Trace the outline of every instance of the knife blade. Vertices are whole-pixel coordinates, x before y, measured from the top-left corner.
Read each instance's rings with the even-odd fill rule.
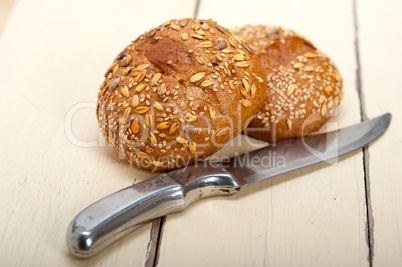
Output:
[[[78,257],[87,258],[92,256],[122,237],[157,218],[182,211],[194,202],[207,197],[218,196],[229,196],[238,192],[241,188],[291,171],[336,158],[365,146],[383,134],[388,127],[391,119],[391,114],[387,113],[376,118],[336,131],[284,141],[219,162],[209,161],[199,162],[181,169],[162,174],[129,187],[108,196],[94,203],[79,213],[71,222],[67,230],[66,242],[71,253]]]

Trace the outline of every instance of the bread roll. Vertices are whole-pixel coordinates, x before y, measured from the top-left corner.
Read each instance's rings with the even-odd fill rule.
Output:
[[[242,39],[234,35],[228,30],[211,20],[182,19],[168,21],[140,36],[121,52],[107,71],[98,96],[97,115],[100,128],[107,141],[130,162],[138,166],[159,171],[175,169],[205,158],[211,155],[227,143],[245,128],[251,119],[261,108],[265,98],[266,76],[258,59]]]
[[[308,135],[317,130],[334,114],[343,96],[342,87],[342,78],[334,63],[308,40],[293,31],[279,27],[260,25],[252,26],[248,25],[234,30],[235,34],[241,36],[259,57],[267,75],[266,101],[263,107],[256,118],[252,121],[245,132],[251,136],[261,140],[272,142]]]

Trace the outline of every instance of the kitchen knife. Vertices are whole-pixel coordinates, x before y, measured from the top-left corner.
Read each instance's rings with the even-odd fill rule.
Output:
[[[86,208],[74,218],[68,227],[66,239],[68,248],[75,256],[85,258],[92,256],[120,238],[159,217],[182,211],[194,202],[207,197],[218,196],[228,196],[236,193],[243,187],[288,172],[332,159],[356,150],[368,144],[385,132],[391,120],[391,114],[387,113],[376,118],[339,130],[321,134],[283,141],[221,162],[206,161],[197,163],[177,170],[162,174],[119,191],[100,200]]]

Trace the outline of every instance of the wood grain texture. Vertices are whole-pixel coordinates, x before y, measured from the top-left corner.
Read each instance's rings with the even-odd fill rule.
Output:
[[[374,244],[373,253],[373,266],[402,266],[402,182],[401,176],[402,142],[401,134],[402,126],[402,108],[400,103],[402,98],[402,87],[399,80],[400,74],[399,62],[402,57],[402,31],[400,15],[402,11],[402,3],[398,1],[390,1],[380,4],[375,1],[357,1],[359,47],[362,78],[362,88],[364,95],[365,109],[369,119],[385,112],[391,112],[393,117],[389,128],[384,136],[369,146],[369,170],[372,210],[374,222],[373,235]],[[377,19],[373,20],[374,15]]]
[[[174,17],[187,17],[193,14],[195,2],[182,0],[170,1],[148,1],[139,3],[134,1],[80,1],[22,0],[17,3],[6,30],[0,41],[0,75],[2,95],[0,99],[0,120],[3,126],[0,132],[0,175],[2,192],[0,196],[0,266],[85,266],[89,265],[110,266],[139,266],[145,264],[149,247],[151,223],[128,236],[94,258],[84,261],[76,259],[69,255],[64,241],[68,224],[77,213],[100,198],[156,174],[130,167],[126,161],[119,159],[113,148],[102,146],[103,138],[99,136],[94,108],[85,108],[76,112],[70,124],[76,137],[83,141],[94,141],[95,147],[84,148],[76,146],[65,135],[65,118],[70,108],[86,100],[94,107],[99,87],[103,80],[103,74],[118,53],[131,41],[148,29]]]
[[[200,266],[368,266],[368,247],[366,241],[366,218],[365,195],[362,152],[358,151],[339,159],[335,167],[325,163],[286,174],[243,189],[236,195],[229,198],[213,199],[201,201],[182,213],[167,217],[160,249],[158,266],[189,266],[195,263]],[[332,121],[343,127],[360,121],[360,112],[359,99],[356,88],[356,68],[352,5],[350,1],[255,1],[242,5],[232,5],[232,1],[222,1],[202,0],[198,17],[205,18],[211,17],[227,28],[247,24],[273,24],[291,28],[306,36],[331,57],[338,66],[344,78],[345,98],[339,110],[339,116]],[[233,146],[226,147],[224,153],[232,153],[245,146],[236,142]]]

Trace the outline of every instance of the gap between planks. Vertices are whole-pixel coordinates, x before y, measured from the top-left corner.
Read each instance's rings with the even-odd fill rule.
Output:
[[[374,220],[372,207],[371,202],[370,183],[369,160],[370,158],[369,145],[363,147],[363,162],[364,180],[365,188],[367,223],[366,229],[367,233],[366,240],[368,246],[369,252],[368,259],[370,267],[374,266],[373,265],[374,249]],[[360,102],[361,121],[367,120],[365,105],[364,95],[362,85],[359,44],[359,30],[358,19],[357,0],[352,0],[352,8],[354,24],[355,43],[356,65],[357,63],[356,71],[356,75],[357,79],[356,84]]]
[[[373,237],[374,225],[374,220],[371,202],[370,187],[369,160],[370,156],[368,146],[363,147],[363,164],[365,188],[367,224],[367,242],[369,250],[368,260],[369,262],[369,266],[372,267],[374,252],[373,254],[374,241]],[[151,267],[157,266],[158,261],[160,244],[161,242],[164,224],[166,220],[166,216],[152,222],[152,228],[150,234],[150,239],[148,246],[147,259],[144,266]],[[361,71],[360,60],[359,44],[358,31],[358,23],[357,0],[352,0],[352,8],[354,24],[355,43],[356,65],[357,63],[356,72],[357,77],[356,86],[359,95],[360,105],[361,121],[367,120],[363,90],[362,89]],[[196,3],[193,15],[194,19],[198,17],[199,8],[201,0],[197,0]]]
[[[147,267],[152,267],[157,266],[158,262],[159,254],[160,242],[161,244],[162,238],[163,230],[166,219],[166,216],[160,218],[153,221],[150,233],[150,240],[147,247],[147,255],[145,265]],[[195,18],[199,17],[198,16],[199,10],[200,3],[201,5],[201,0],[196,0],[193,16]]]

